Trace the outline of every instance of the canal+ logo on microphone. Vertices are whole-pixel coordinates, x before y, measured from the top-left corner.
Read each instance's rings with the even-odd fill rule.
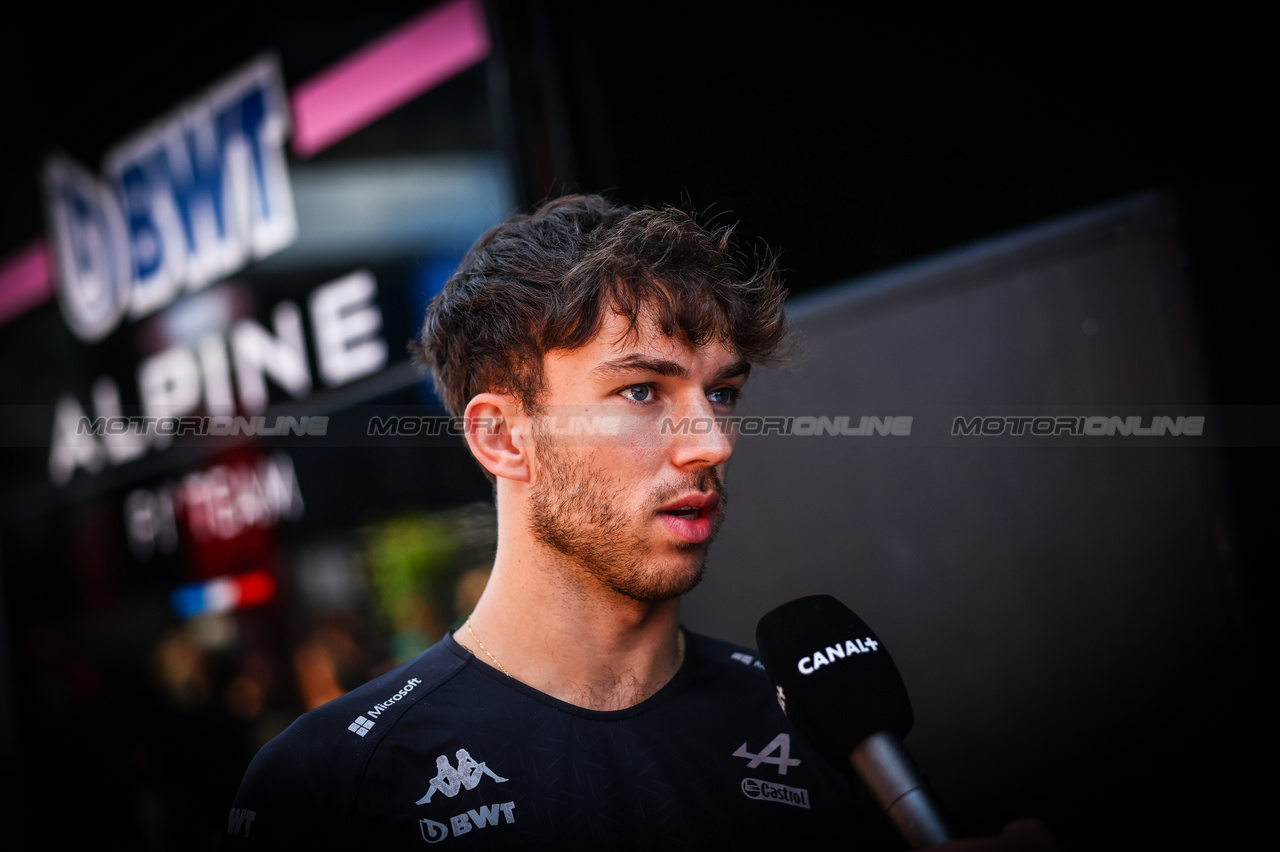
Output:
[[[843,644],[839,643],[827,646],[801,658],[796,666],[802,675],[811,675],[820,667],[831,664],[838,660],[856,655],[875,652],[880,649],[880,643],[872,637],[868,636],[863,638],[846,640]]]

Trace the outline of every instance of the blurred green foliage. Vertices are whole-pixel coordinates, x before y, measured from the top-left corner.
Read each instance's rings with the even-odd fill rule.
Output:
[[[405,660],[442,638],[445,632],[470,613],[459,611],[459,584],[469,572],[486,571],[492,564],[496,543],[496,518],[491,504],[476,504],[438,512],[406,511],[365,527],[365,551],[371,599],[390,630],[393,656]]]

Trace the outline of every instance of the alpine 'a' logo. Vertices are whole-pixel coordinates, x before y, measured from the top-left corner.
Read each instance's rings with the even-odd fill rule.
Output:
[[[747,743],[743,742],[733,754],[733,756],[748,759],[748,768],[755,769],[763,763],[772,764],[777,768],[780,775],[786,775],[788,767],[800,765],[801,760],[790,758],[791,748],[790,736],[786,733],[780,733],[757,754],[752,754],[747,748]]]
[[[447,755],[441,755],[436,758],[438,773],[431,781],[427,793],[415,803],[419,805],[429,803],[435,793],[439,792],[452,799],[461,789],[472,790],[477,786],[485,775],[500,783],[509,780],[499,776],[484,763],[475,761],[466,749],[459,749],[456,753],[457,767],[451,766]]]

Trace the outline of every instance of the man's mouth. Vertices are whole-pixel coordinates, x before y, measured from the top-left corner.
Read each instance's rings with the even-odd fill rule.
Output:
[[[722,499],[716,490],[708,491],[682,495],[672,500],[658,511],[666,514],[691,519],[714,513]]]
[[[718,491],[709,491],[677,497],[659,510],[660,514],[666,517],[666,526],[676,537],[690,543],[701,543],[707,541],[712,535],[716,526],[715,517],[721,501]]]

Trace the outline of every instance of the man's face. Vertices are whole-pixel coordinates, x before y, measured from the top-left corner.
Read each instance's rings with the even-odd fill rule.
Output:
[[[529,497],[532,534],[610,590],[636,600],[660,602],[686,593],[701,579],[708,547],[722,520],[726,501],[722,471],[732,452],[733,433],[712,419],[731,415],[749,368],[736,352],[716,342],[695,350],[660,334],[647,322],[636,337],[623,338],[626,322],[613,314],[598,336],[583,348],[546,354],[542,417],[535,433],[535,468]]]

